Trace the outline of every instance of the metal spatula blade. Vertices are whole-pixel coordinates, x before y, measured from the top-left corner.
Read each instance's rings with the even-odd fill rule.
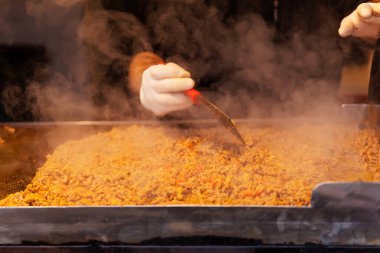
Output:
[[[196,104],[202,103],[204,105],[212,111],[220,123],[231,132],[234,136],[238,138],[240,142],[244,145],[246,145],[246,144],[243,138],[237,129],[236,124],[228,115],[212,103],[207,99],[198,91],[194,89],[193,89],[186,91],[186,95]]]

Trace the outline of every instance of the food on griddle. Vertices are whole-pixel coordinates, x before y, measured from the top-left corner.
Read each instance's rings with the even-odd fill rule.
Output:
[[[20,189],[24,189],[30,179],[31,178],[26,178],[26,176],[21,177],[13,176],[14,177],[9,177],[4,180],[0,180],[0,198],[4,198],[10,194],[11,193],[18,191],[20,191]]]
[[[305,206],[309,204],[312,189],[321,182],[334,181],[380,181],[380,151],[375,132],[368,130],[360,130],[338,125],[305,125],[300,127],[279,130],[274,128],[258,129],[242,126],[241,131],[248,145],[244,148],[221,128],[199,129],[180,129],[168,127],[156,127],[134,126],[114,129],[108,132],[100,133],[80,140],[70,141],[60,146],[52,153],[25,190],[8,196],[0,202],[1,206],[62,206],[85,205],[167,205],[171,204],[252,205],[280,205]]]
[[[16,129],[9,126],[0,126],[0,197],[1,199],[12,193],[13,193],[23,190],[33,178],[37,167],[43,164],[42,150],[46,150],[46,145],[44,140],[34,131],[29,131],[25,128],[20,128]]]

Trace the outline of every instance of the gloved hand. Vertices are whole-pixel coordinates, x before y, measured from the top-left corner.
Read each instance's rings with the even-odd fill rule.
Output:
[[[344,37],[353,36],[363,38],[375,39],[379,36],[380,28],[380,3],[363,3],[358,6],[356,10],[342,20],[341,25],[339,31],[340,36]]]
[[[170,112],[184,109],[189,107],[192,105],[192,101],[184,94],[184,91],[194,88],[194,82],[189,72],[188,72],[176,64],[172,63],[169,63],[165,65],[155,65],[150,67],[143,72],[140,93],[140,101],[145,108],[152,111],[156,116],[162,116]]]

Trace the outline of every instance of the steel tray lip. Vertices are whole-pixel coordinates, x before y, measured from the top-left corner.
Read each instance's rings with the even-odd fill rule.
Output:
[[[89,120],[77,121],[50,121],[28,122],[24,122],[20,121],[16,122],[0,122],[0,126],[28,127],[59,126],[103,126],[144,125],[165,125],[188,124],[214,124],[219,122],[215,119],[185,119],[177,120],[153,120],[133,120],[103,121],[93,121]],[[326,123],[325,118],[305,117],[289,118],[283,117],[285,118],[234,118],[234,121],[239,124],[264,123],[293,123],[316,122],[321,122]],[[341,121],[335,121],[339,123]]]
[[[298,209],[309,210],[314,208],[312,204],[305,206],[275,205],[212,205],[208,204],[204,205],[189,204],[153,205],[94,205],[88,206],[84,205],[62,206],[1,206],[0,209],[65,209],[79,209],[88,208],[95,209],[99,208],[110,209],[116,208],[121,209],[163,209],[161,208],[170,209],[186,208],[191,209],[191,208],[202,209],[243,209],[241,208],[250,209]],[[364,181],[326,181],[315,185],[311,192],[311,197],[314,192],[327,185],[342,185],[340,186],[348,185],[362,184],[371,185],[379,185],[379,181],[374,182]]]
[[[121,209],[170,209],[188,208],[189,209],[221,209],[219,208],[228,209],[240,209],[244,208],[249,209],[253,209],[257,208],[262,209],[273,209],[273,208],[277,209],[281,208],[282,209],[303,209],[308,210],[314,208],[311,206],[290,206],[286,205],[276,206],[272,205],[268,206],[252,205],[193,205],[190,204],[186,205],[105,205],[83,206],[4,206],[0,207],[0,211],[2,209],[82,209],[86,208],[97,209],[97,208],[112,209],[116,208]]]

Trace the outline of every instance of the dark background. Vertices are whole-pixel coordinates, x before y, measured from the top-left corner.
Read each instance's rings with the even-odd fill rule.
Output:
[[[87,73],[89,81],[93,86],[91,95],[85,99],[95,106],[103,106],[110,101],[104,94],[111,86],[121,93],[126,93],[125,98],[134,102],[129,103],[132,109],[119,116],[115,114],[99,114],[95,119],[128,119],[132,111],[139,110],[135,95],[130,93],[127,85],[128,79],[128,64],[132,55],[140,51],[151,50],[158,53],[165,58],[173,57],[190,69],[201,89],[220,91],[214,84],[220,79],[236,70],[237,66],[231,64],[213,68],[212,71],[199,71],[206,62],[218,66],[219,62],[225,60],[218,48],[210,50],[210,55],[204,57],[202,62],[197,60],[207,46],[203,45],[196,47],[200,52],[190,53],[179,48],[177,43],[158,39],[157,27],[152,25],[152,18],[149,13],[159,10],[165,10],[175,5],[180,5],[185,9],[188,1],[170,1],[138,0],[132,1],[110,0],[102,0],[101,7],[108,11],[120,11],[133,14],[145,27],[150,41],[149,45],[135,43],[134,38],[120,37],[116,45],[121,53],[126,56],[110,61],[103,61],[107,57],[97,52],[90,54],[91,64]],[[306,37],[315,33],[323,33],[324,37],[333,40],[336,45],[334,49],[343,56],[341,62],[348,61],[362,62],[365,56],[361,54],[361,44],[355,40],[343,40],[338,38],[337,31],[341,19],[355,9],[361,1],[293,0],[280,0],[278,8],[278,19],[274,15],[274,2],[266,0],[205,0],[202,9],[211,8],[218,10],[219,19],[221,23],[227,25],[244,16],[254,13],[262,15],[268,27],[274,28],[273,42],[277,45],[284,45],[291,40],[294,32]],[[55,55],[51,55],[44,43],[43,32],[54,33],[46,30],[41,33],[36,20],[26,13],[25,6],[26,1],[18,1],[9,2],[17,16],[8,13],[10,21],[10,29],[24,29],[33,35],[30,45],[25,39],[20,42],[15,40],[0,44],[0,121],[27,121],[54,120],[54,117],[44,117],[34,111],[33,106],[35,102],[33,96],[28,96],[28,87],[33,80],[41,83],[52,76],[50,71],[58,71],[65,76],[71,75],[64,64],[53,64]],[[250,84],[245,86],[245,91],[253,93],[264,93],[274,97],[276,93],[271,94],[271,90],[259,89],[254,85]],[[338,64],[326,74],[326,79],[339,80],[341,65]],[[83,16],[92,9],[87,7],[92,5],[96,6],[97,0],[89,0],[83,7]],[[122,29],[112,19],[108,19],[107,24],[109,28],[117,33],[117,29]],[[198,19],[202,19],[202,10],[198,10],[194,7],[189,7],[194,9]],[[207,36],[214,36],[208,30],[199,32]],[[65,120],[78,119],[69,115],[61,118]],[[57,33],[60,38],[65,41],[64,35]],[[61,25],[54,25],[55,29],[59,30]],[[118,110],[118,105],[114,105],[113,110]],[[229,92],[233,93],[235,88],[231,88]],[[193,45],[197,43],[193,41],[188,44]],[[85,42],[84,46],[92,47]],[[186,24],[187,20],[182,20]]]

